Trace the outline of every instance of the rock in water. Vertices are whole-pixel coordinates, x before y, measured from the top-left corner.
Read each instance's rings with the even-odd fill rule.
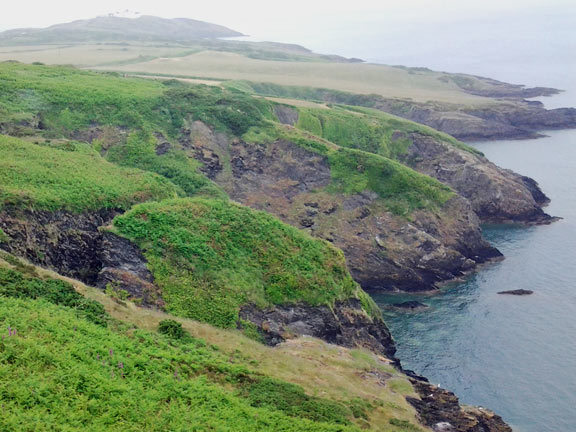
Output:
[[[513,290],[501,291],[497,293],[500,294],[505,294],[521,296],[525,295],[529,295],[533,294],[533,291],[529,290],[521,289],[516,289],[518,290]]]
[[[393,307],[403,309],[408,309],[413,311],[416,310],[428,309],[429,307],[428,305],[417,301],[404,301],[406,302],[396,303],[392,304]]]

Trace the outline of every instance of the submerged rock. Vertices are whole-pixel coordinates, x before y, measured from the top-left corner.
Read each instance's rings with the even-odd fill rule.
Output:
[[[502,294],[515,295],[520,296],[529,295],[533,294],[533,291],[529,290],[521,289],[515,289],[517,290],[512,290],[502,291],[498,292],[498,294]]]
[[[406,302],[396,303],[392,304],[393,307],[401,309],[406,309],[414,311],[415,310],[420,310],[427,309],[431,307],[426,304],[416,301],[404,301]]]

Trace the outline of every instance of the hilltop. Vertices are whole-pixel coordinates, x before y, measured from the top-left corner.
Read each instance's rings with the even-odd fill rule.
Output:
[[[198,39],[242,36],[242,33],[230,29],[219,25],[185,18],[179,18],[169,19],[145,15],[135,18],[129,18],[114,16],[104,16],[55,25],[45,28],[26,28],[10,30],[0,33],[0,44],[4,45],[15,44],[19,45],[34,44],[94,42],[109,42],[132,41],[147,42],[151,41],[164,42],[187,42]]]

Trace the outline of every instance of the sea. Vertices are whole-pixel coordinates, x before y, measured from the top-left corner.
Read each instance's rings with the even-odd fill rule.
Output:
[[[499,165],[535,179],[551,200],[546,212],[563,219],[548,226],[487,225],[483,227],[485,237],[506,255],[506,260],[485,266],[462,282],[450,284],[434,296],[374,295],[395,338],[403,366],[427,377],[435,384],[455,392],[463,403],[482,406],[494,410],[518,432],[576,432],[576,130],[544,131],[546,138],[528,140],[470,143]],[[560,95],[539,99],[549,108],[576,106],[576,7],[567,2],[564,6],[544,5],[531,7],[530,1],[523,7],[502,12],[488,11],[455,17],[444,14],[420,14],[415,18],[408,13],[391,17],[384,14],[328,16],[310,26],[302,25],[297,32],[255,34],[253,40],[271,40],[300,43],[318,52],[362,58],[370,62],[426,67],[436,70],[468,73],[531,86],[548,86],[565,90]],[[388,305],[404,300],[417,300],[430,305],[429,309],[418,312],[402,312],[391,309]],[[511,289],[531,289],[535,294],[523,297],[500,295],[496,292]]]

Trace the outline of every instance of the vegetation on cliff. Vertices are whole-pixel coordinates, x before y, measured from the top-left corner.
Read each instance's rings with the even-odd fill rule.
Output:
[[[448,135],[423,125],[402,119],[384,112],[368,108],[335,105],[333,109],[298,108],[299,117],[296,127],[314,134],[344,147],[355,148],[384,156],[395,160],[412,144],[407,134],[412,133],[418,133],[429,136],[458,148],[474,154],[481,154],[479,151],[463,143]]]
[[[182,193],[176,186],[159,176],[131,168],[123,168],[106,161],[87,145],[72,142],[36,144],[19,139],[0,135],[0,208],[7,206],[34,209],[57,210],[63,209],[78,212],[103,209],[127,209],[133,204],[149,200],[155,200],[174,197]]]
[[[304,303],[314,305],[326,304],[333,305],[335,301],[359,296],[370,302],[348,273],[342,252],[323,241],[315,239],[297,229],[283,223],[267,213],[255,211],[231,202],[195,198],[141,204],[113,220],[117,232],[138,244],[144,252],[149,266],[162,293],[168,311],[176,315],[191,318],[221,327],[233,327],[237,325],[239,307],[250,303],[262,308],[277,304]]]
[[[409,215],[414,209],[440,207],[451,195],[450,190],[438,182],[389,159],[399,150],[398,145],[389,145],[386,151],[378,151],[379,155],[368,153],[377,141],[389,136],[392,125],[383,121],[374,114],[356,125],[351,121],[353,114],[334,112],[329,114],[303,110],[299,127],[315,135],[288,130],[274,122],[273,103],[244,93],[205,86],[192,86],[176,81],[161,82],[80,71],[71,68],[1,63],[0,68],[0,88],[7,96],[0,107],[0,123],[7,132],[18,135],[40,135],[45,138],[65,137],[72,138],[93,132],[92,146],[111,161],[121,165],[135,167],[163,175],[191,196],[199,194],[223,198],[223,192],[199,171],[200,165],[190,158],[179,142],[192,121],[199,120],[224,133],[260,143],[277,139],[287,139],[310,150],[329,157],[334,184],[332,190],[348,194],[371,190],[378,194],[396,214]],[[348,149],[351,134],[364,137],[355,149]],[[318,128],[320,114],[330,116],[330,126]],[[166,152],[157,152],[158,136],[163,137],[168,146]],[[325,141],[323,137],[336,143]]]

